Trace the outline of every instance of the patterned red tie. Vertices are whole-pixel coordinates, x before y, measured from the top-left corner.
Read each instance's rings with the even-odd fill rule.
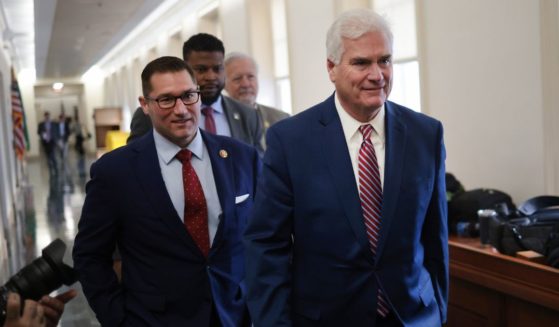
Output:
[[[191,164],[192,153],[189,150],[183,149],[176,154],[177,159],[182,162],[183,184],[185,198],[184,221],[187,230],[202,252],[207,257],[209,252],[210,244],[209,240],[208,219],[208,211],[204,193],[197,175]]]
[[[371,139],[373,128],[370,124],[359,126],[359,131],[363,134],[363,140],[359,152],[358,163],[359,185],[359,192],[366,230],[371,250],[375,256],[378,242],[381,223],[382,195],[382,189],[378,164],[374,148]],[[383,317],[387,315],[389,311],[388,306],[380,288],[377,297],[377,313]]]
[[[212,134],[216,134],[216,126],[213,114],[214,110],[212,107],[206,107],[202,108],[202,113],[205,117],[205,125],[204,130]]]

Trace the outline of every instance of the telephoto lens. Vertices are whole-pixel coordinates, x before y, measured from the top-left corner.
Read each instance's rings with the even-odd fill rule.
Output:
[[[479,225],[480,239],[481,244],[486,245],[490,243],[490,223],[491,219],[498,219],[498,214],[495,210],[489,209],[482,209],[477,212],[479,221]]]
[[[26,266],[22,268],[19,272],[11,277],[0,289],[0,326],[4,324],[6,311],[7,297],[9,292],[14,292],[19,294],[22,302],[26,299],[39,300],[42,296],[46,295],[59,288],[62,284],[66,285],[70,285],[77,281],[77,273],[73,268],[62,262],[66,247],[62,240],[56,239],[42,250],[42,256],[36,259]]]

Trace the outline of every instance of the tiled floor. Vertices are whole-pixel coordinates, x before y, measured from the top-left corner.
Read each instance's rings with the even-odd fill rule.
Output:
[[[27,166],[27,173],[29,184],[27,195],[33,197],[29,198],[34,210],[34,221],[28,222],[28,245],[30,249],[28,259],[37,257],[41,254],[41,250],[57,237],[63,240],[67,246],[64,258],[65,263],[72,265],[71,253],[79,219],[85,195],[84,190],[86,179],[78,176],[75,154],[70,152],[65,171],[57,176],[49,176],[46,160],[42,158],[29,160]],[[65,327],[79,327],[100,326],[83,295],[79,282],[70,286],[78,291],[79,296],[67,304],[60,326]],[[86,163],[86,171],[88,171],[93,158],[87,158]],[[58,291],[63,291],[68,288],[64,286]]]

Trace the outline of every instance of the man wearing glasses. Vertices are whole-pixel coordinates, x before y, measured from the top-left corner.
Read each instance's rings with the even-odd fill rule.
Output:
[[[231,138],[211,134],[199,129],[200,109],[200,92],[192,72],[182,59],[171,57],[161,57],[149,63],[142,73],[143,96],[138,97],[143,110],[150,118],[153,125],[152,131],[126,146],[106,154],[93,164],[73,253],[75,268],[80,272],[80,281],[89,303],[103,326],[250,326],[244,299],[244,251],[241,240],[253,199],[257,174],[260,166],[259,157],[255,149]],[[120,284],[112,268],[112,253],[118,243],[122,260],[122,280]]]
[[[183,59],[193,70],[195,79],[200,87],[201,101],[201,114],[199,122],[199,126],[207,132],[220,135],[229,136],[256,147],[261,155],[264,151],[261,141],[263,137],[263,130],[257,113],[250,107],[240,102],[221,94],[225,84],[224,55],[225,50],[222,41],[212,35],[204,33],[199,33],[189,38],[183,45]],[[131,124],[131,132],[128,142],[148,131],[150,127],[149,121],[138,109],[133,116]]]

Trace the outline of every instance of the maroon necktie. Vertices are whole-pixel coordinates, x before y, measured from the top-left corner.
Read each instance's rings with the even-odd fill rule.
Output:
[[[216,126],[213,114],[214,110],[212,107],[206,107],[202,108],[202,113],[205,117],[205,125],[204,130],[210,133],[214,134],[218,133],[216,131]]]
[[[380,237],[382,198],[382,189],[378,164],[374,148],[371,139],[373,128],[370,124],[359,126],[359,130],[363,136],[363,141],[359,150],[358,163],[359,185],[359,192],[363,214],[364,221],[371,250],[375,256],[379,237]],[[388,314],[389,310],[386,302],[380,288],[377,298],[377,313],[384,317]]]
[[[187,230],[204,255],[208,256],[210,246],[208,224],[208,209],[203,190],[197,175],[191,164],[192,153],[189,150],[183,149],[176,154],[177,159],[182,162],[183,184],[185,200],[184,217],[184,223]]]

